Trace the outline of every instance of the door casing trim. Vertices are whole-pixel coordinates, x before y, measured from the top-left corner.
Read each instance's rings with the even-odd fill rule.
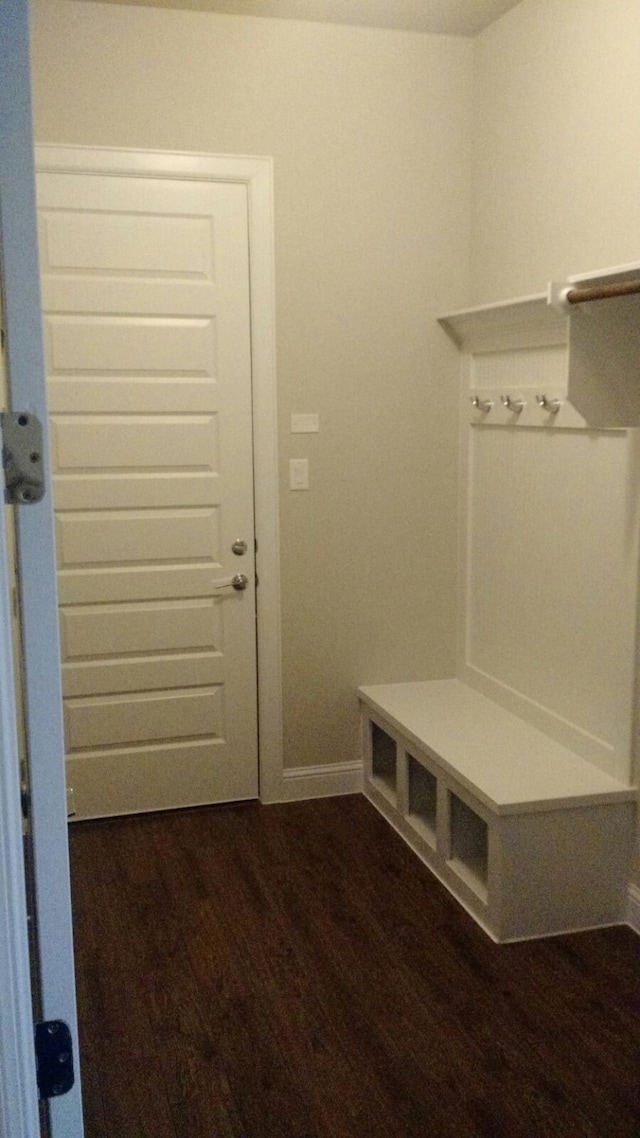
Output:
[[[258,546],[256,560],[258,576],[257,613],[259,795],[262,802],[278,801],[282,795],[283,773],[282,678],[277,443],[273,197],[273,159],[269,156],[256,157],[48,144],[39,142],[35,147],[37,171],[51,173],[96,173],[240,183],[247,187],[249,236],[253,430],[253,463],[255,526]]]

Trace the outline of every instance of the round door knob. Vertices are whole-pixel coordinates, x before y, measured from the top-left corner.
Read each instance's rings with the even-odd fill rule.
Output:
[[[231,548],[233,553],[238,556],[241,556],[245,554],[247,550],[247,542],[241,539],[236,539],[233,543]]]
[[[239,573],[233,577],[231,584],[236,591],[242,591],[247,589],[249,582],[248,578],[245,574]]]

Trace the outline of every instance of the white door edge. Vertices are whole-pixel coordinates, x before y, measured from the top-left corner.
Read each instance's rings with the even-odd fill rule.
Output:
[[[255,157],[36,144],[36,169],[45,172],[72,172],[236,182],[247,186],[249,234],[255,517],[259,587],[257,593],[258,716],[260,798],[264,803],[278,801],[283,787],[282,680],[278,500],[278,468],[275,351],[275,299],[273,205],[273,162],[271,156]]]
[[[3,920],[0,924],[0,974],[2,978],[3,994],[0,1003],[0,1134],[17,1138],[31,1138],[39,1133],[34,1047],[23,842],[21,819],[19,763],[15,711],[15,692],[11,640],[11,623],[4,506],[0,511],[0,685],[0,894],[3,898]]]

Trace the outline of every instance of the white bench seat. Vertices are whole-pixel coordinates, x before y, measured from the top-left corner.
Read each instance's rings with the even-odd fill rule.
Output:
[[[416,746],[426,749],[441,766],[455,777],[481,802],[498,814],[522,812],[598,802],[633,801],[636,791],[602,772],[596,767],[461,681],[451,680],[369,686],[358,689],[361,700],[380,713]]]
[[[624,922],[637,792],[459,680],[365,686],[360,689],[365,794],[490,935],[498,941],[513,940]]]

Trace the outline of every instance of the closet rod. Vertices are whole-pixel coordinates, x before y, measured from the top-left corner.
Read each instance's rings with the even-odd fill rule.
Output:
[[[640,279],[626,282],[622,282],[599,286],[572,288],[566,291],[563,299],[568,303],[573,305],[591,301],[625,296],[629,295],[640,294]]]

